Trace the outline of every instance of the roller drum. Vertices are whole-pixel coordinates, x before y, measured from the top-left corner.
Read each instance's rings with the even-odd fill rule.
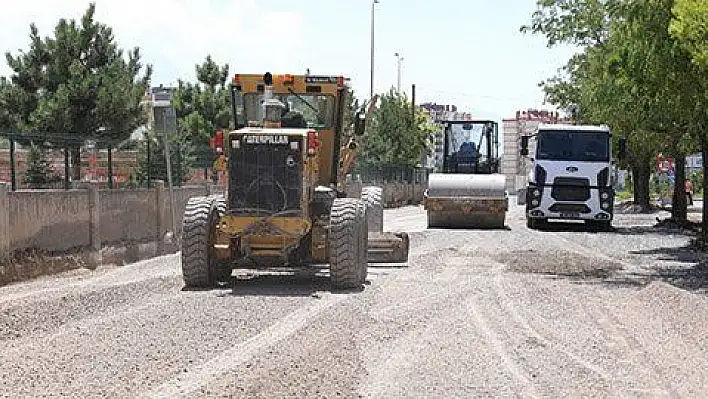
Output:
[[[428,181],[428,197],[479,197],[502,198],[506,198],[505,185],[505,179],[504,175],[498,174],[485,175],[457,174],[430,174]]]

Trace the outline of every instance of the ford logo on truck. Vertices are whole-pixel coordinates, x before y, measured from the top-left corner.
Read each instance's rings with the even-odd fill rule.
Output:
[[[567,168],[566,166],[566,171],[571,172],[569,173],[574,173],[578,171],[578,168],[573,166],[568,166]]]

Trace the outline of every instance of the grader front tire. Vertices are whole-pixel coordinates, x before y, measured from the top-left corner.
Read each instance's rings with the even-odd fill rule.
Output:
[[[330,277],[333,288],[338,289],[348,289],[359,288],[366,281],[368,262],[367,255],[367,243],[368,231],[366,213],[366,205],[360,199],[344,198],[336,198],[333,203],[330,215],[329,242],[330,256]]]
[[[214,261],[212,254],[213,243],[218,213],[214,199],[210,197],[192,197],[188,201],[185,209],[183,223],[181,262],[182,266],[183,279],[187,287],[198,288],[204,288],[212,286],[214,282],[212,275],[212,265]]]

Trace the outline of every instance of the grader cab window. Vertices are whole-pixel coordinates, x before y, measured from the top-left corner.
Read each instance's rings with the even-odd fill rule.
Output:
[[[288,111],[294,111],[302,114],[307,123],[308,128],[321,129],[332,129],[334,118],[335,103],[333,96],[318,94],[297,94],[299,95],[289,94],[274,94],[274,97],[283,103],[286,107]],[[246,93],[243,97],[245,116],[248,121],[261,121],[263,116],[263,105],[264,97],[262,93]]]

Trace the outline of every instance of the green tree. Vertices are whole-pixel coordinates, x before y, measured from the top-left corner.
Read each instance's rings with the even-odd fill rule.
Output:
[[[371,166],[396,165],[413,167],[419,163],[422,154],[429,154],[432,144],[431,135],[436,129],[430,121],[428,115],[416,107],[414,115],[411,104],[403,94],[392,89],[387,93],[381,96],[379,104],[373,114],[363,140],[362,163]]]
[[[580,105],[583,123],[608,123],[615,132],[628,137],[630,153],[629,161],[633,176],[635,202],[645,210],[649,209],[649,183],[652,161],[658,151],[672,152],[681,161],[690,147],[690,141],[685,140],[686,123],[672,111],[678,106],[686,103],[688,97],[680,91],[687,82],[678,69],[685,66],[685,59],[666,33],[671,0],[652,0],[641,2],[632,2],[616,0],[598,1],[587,1],[570,0],[561,2],[540,0],[538,10],[532,17],[532,25],[521,28],[522,32],[542,33],[548,38],[548,45],[567,44],[580,46],[582,51],[570,59],[564,70],[567,76],[558,76],[542,83],[547,101],[563,107],[571,103]],[[681,213],[681,199],[679,194],[675,215],[685,217],[685,210]]]
[[[345,106],[343,120],[343,124],[344,134],[350,136],[353,132],[353,127],[355,116],[357,111],[361,105],[359,99],[357,98],[353,89],[349,88],[345,93],[345,97],[343,101],[345,101]]]
[[[537,0],[537,9],[532,15],[531,24],[522,26],[519,31],[523,33],[543,34],[547,39],[548,48],[563,44],[568,44],[578,46],[582,48],[602,45],[609,36],[609,21],[616,10],[620,1],[614,0]]]
[[[617,38],[615,53],[617,62],[612,66],[623,71],[635,104],[640,104],[642,108],[634,110],[633,115],[637,128],[633,133],[650,131],[655,136],[655,140],[643,142],[652,144],[653,153],[660,152],[674,156],[676,164],[676,181],[673,198],[672,218],[686,220],[686,200],[682,185],[685,177],[685,156],[698,149],[690,133],[692,126],[692,112],[686,111],[691,109],[695,100],[694,84],[691,77],[696,75],[689,55],[669,34],[668,29],[672,16],[673,0],[648,0],[643,2],[627,3],[625,10],[625,17],[619,22],[613,35]]]
[[[233,128],[229,88],[227,84],[229,73],[229,64],[218,65],[209,54],[201,65],[195,65],[196,82],[192,83],[179,80],[177,88],[174,93],[173,103],[177,115],[178,125],[181,134],[185,135],[197,158],[195,163],[205,166],[211,164],[214,159],[214,153],[209,147],[209,140],[214,134],[216,130]]]
[[[13,72],[9,82],[1,83],[0,102],[12,118],[0,116],[0,123],[21,131],[45,132],[72,140],[73,179],[80,179],[80,145],[88,138],[118,142],[125,140],[136,128],[144,123],[144,113],[140,104],[148,85],[153,69],[149,64],[143,76],[138,76],[142,68],[140,52],[137,47],[128,52],[126,58],[123,50],[117,46],[111,27],[94,20],[95,3],[91,3],[80,21],[60,19],[54,30],[54,37],[41,38],[35,24],[30,24],[30,43],[28,52],[22,51],[16,56],[6,52],[7,63]],[[50,140],[50,144],[62,146],[66,144],[61,140]]]
[[[31,143],[28,154],[27,163],[27,168],[24,174],[24,182],[28,184],[32,189],[44,188],[48,185],[58,182],[62,180],[57,174],[47,159],[45,150],[42,146]]]
[[[702,181],[696,185],[704,188],[708,186],[708,157],[708,111],[704,105],[708,100],[708,3],[689,0],[675,0],[672,9],[672,19],[669,24],[669,34],[676,39],[680,46],[691,54],[692,62],[698,69],[691,80],[694,97],[692,102],[693,106],[684,111],[690,112],[692,117],[691,122],[693,135],[699,144],[704,161],[701,175]],[[702,238],[704,242],[708,241],[708,195],[703,188],[702,233]]]
[[[695,63],[707,69],[708,69],[708,3],[702,1],[688,0],[675,0],[674,5],[672,10],[674,17],[670,23],[669,31],[672,36],[678,39],[683,47],[690,52]]]

